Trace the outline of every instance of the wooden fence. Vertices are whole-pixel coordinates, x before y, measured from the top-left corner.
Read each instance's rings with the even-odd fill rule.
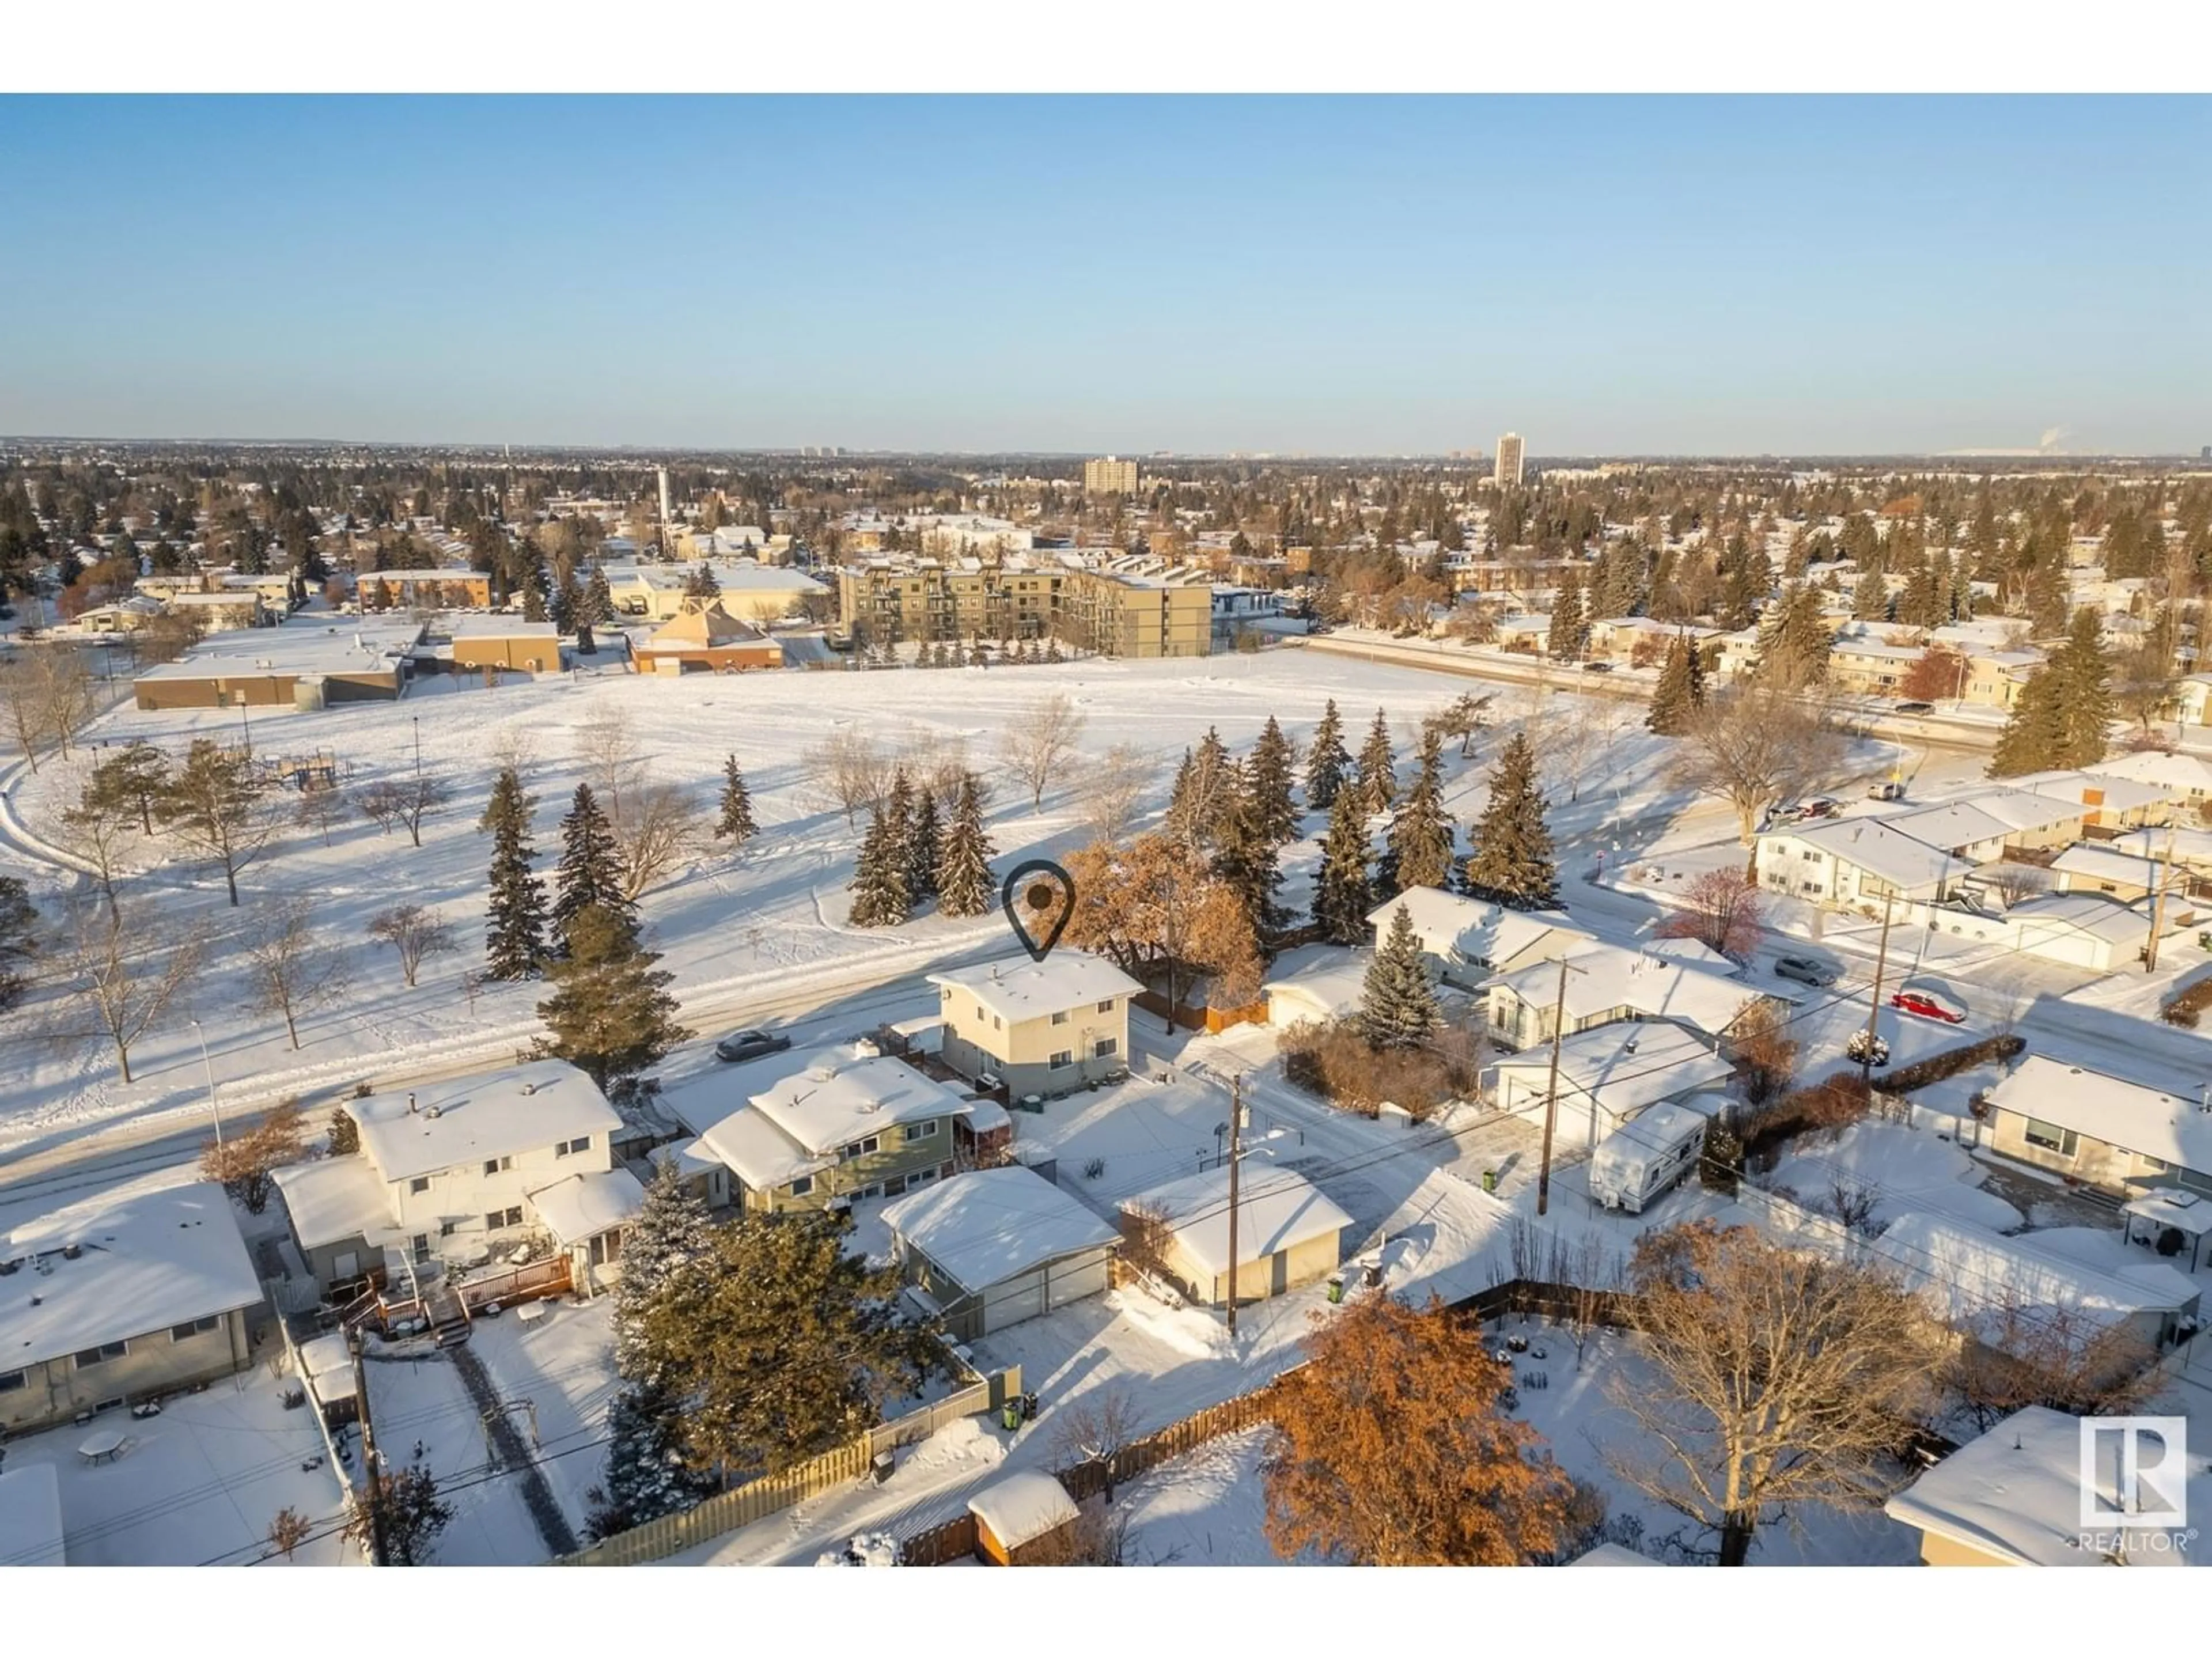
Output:
[[[619,1533],[551,1564],[564,1566],[623,1566],[657,1561],[706,1543],[836,1486],[855,1483],[866,1474],[877,1453],[920,1440],[959,1418],[993,1409],[1021,1389],[1018,1367],[982,1378],[940,1401],[872,1428],[854,1440],[778,1474],[763,1477],[719,1494],[687,1510]]]

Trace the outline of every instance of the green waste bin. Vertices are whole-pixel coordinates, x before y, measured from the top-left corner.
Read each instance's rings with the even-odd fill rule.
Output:
[[[1491,1169],[1486,1169],[1482,1172],[1481,1180],[1482,1189],[1486,1193],[1495,1193],[1497,1189],[1497,1170]]]
[[[1003,1428],[1011,1432],[1018,1431],[1021,1423],[1021,1408],[1018,1400],[1010,1400],[1002,1407],[1001,1418]]]
[[[1345,1284],[1341,1276],[1332,1276],[1328,1282],[1328,1301],[1332,1304],[1342,1304],[1345,1293]]]

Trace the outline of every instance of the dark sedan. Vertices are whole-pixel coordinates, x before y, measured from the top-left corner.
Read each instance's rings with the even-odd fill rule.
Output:
[[[719,1060],[732,1062],[750,1060],[789,1049],[791,1042],[787,1036],[772,1034],[757,1030],[742,1030],[728,1035],[715,1044],[715,1053]]]

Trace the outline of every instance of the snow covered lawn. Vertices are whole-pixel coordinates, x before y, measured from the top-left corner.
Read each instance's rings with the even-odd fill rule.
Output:
[[[1982,1188],[1989,1172],[1954,1141],[1887,1121],[1866,1121],[1846,1128],[1831,1140],[1818,1135],[1802,1136],[1791,1145],[1763,1185],[1790,1189],[1808,1206],[1823,1207],[1836,1184],[1876,1195],[1873,1220],[1881,1226],[1911,1212],[1938,1214],[2002,1233],[2023,1225],[2021,1212],[2002,1198]]]

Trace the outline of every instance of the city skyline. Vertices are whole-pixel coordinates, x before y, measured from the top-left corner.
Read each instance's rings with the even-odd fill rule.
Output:
[[[2198,454],[2212,341],[2192,309],[2212,264],[2212,233],[2183,215],[2212,105],[2187,99],[1267,99],[10,100],[0,104],[0,139],[19,160],[0,191],[21,257],[0,275],[0,430],[17,434],[732,450],[831,446],[862,452],[1348,455],[1484,453],[1510,428],[1539,455]]]

